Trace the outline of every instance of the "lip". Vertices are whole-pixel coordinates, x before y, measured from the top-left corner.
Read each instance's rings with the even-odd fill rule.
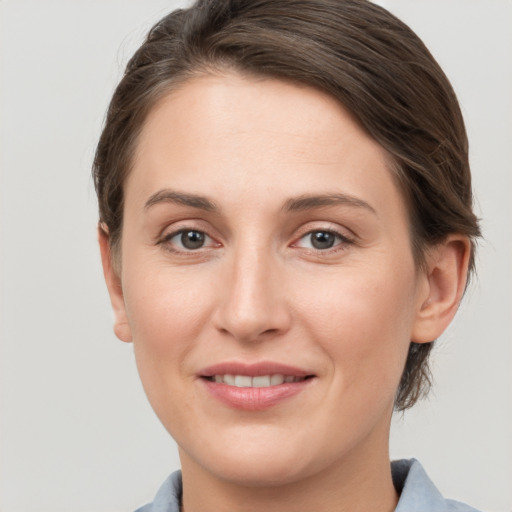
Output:
[[[233,361],[234,362],[226,362],[210,366],[199,371],[199,377],[209,377],[215,375],[229,374],[236,375],[244,375],[252,377],[273,374],[277,374],[290,375],[296,377],[304,377],[314,375],[314,372],[309,371],[295,367],[275,362],[266,361],[257,363],[245,363]]]
[[[199,381],[206,389],[208,393],[223,404],[234,409],[249,411],[261,411],[278,405],[306,390],[317,379],[311,378],[297,382],[290,382],[268,387],[238,387],[216,382],[206,379],[206,377],[229,374],[234,375],[244,375],[254,377],[265,375],[279,374],[297,377],[315,377],[314,373],[306,370],[274,362],[263,362],[252,364],[237,362],[225,362],[205,368],[199,373]]]

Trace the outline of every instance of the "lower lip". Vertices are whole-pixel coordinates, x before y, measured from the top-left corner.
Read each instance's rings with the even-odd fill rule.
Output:
[[[217,399],[229,407],[241,410],[254,411],[264,410],[277,405],[302,392],[310,385],[314,378],[310,378],[303,381],[278,385],[267,387],[238,387],[216,382],[210,381],[206,379],[200,379],[204,384],[209,392]]]

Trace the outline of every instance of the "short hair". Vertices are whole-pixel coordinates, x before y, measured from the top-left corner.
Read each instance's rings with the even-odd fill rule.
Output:
[[[171,12],[152,27],[143,43],[130,60],[111,101],[93,162],[93,176],[98,197],[100,222],[107,226],[113,258],[118,254],[123,222],[123,185],[130,171],[138,138],[148,113],[159,100],[194,76],[232,71],[249,76],[273,78],[323,91],[351,111],[365,131],[386,150],[390,158],[391,170],[408,208],[412,252],[417,266],[423,266],[426,248],[440,242],[451,232],[466,235],[471,243],[469,274],[474,270],[475,238],[481,234],[472,207],[473,203],[466,131],[456,96],[445,74],[418,36],[406,25],[386,10],[366,0],[198,0],[191,7]],[[428,361],[433,343],[411,343],[395,401],[395,410],[406,410],[429,391],[431,382]]]

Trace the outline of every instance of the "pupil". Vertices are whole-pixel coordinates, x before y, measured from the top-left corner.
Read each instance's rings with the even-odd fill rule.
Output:
[[[197,249],[201,247],[204,243],[204,234],[200,232],[196,231],[187,231],[182,233],[181,237],[181,241],[184,247],[188,249]]]
[[[313,247],[317,249],[326,249],[331,248],[334,244],[335,240],[335,236],[328,232],[316,232],[311,234],[311,242]]]

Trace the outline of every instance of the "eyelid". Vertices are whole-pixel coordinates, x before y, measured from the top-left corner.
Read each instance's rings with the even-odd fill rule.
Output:
[[[310,236],[315,233],[327,233],[333,235],[343,242],[351,242],[351,239],[350,239],[338,232],[333,230],[321,229],[315,229],[310,231],[309,231],[304,234],[300,237],[299,236],[298,240],[301,240],[308,236]]]
[[[309,234],[316,232],[326,232],[334,234],[347,241],[356,242],[357,236],[353,231],[348,228],[336,224],[317,222],[309,222],[302,226],[297,230],[297,233],[294,237],[295,240],[299,240],[301,238]]]
[[[204,238],[210,239],[208,240],[213,241],[213,238],[207,233],[203,231],[198,229],[182,228],[170,233],[164,236],[163,242],[171,240],[177,236],[186,232],[193,232],[200,233],[206,237]]]
[[[181,218],[175,219],[162,225],[154,237],[155,244],[168,237],[176,234],[179,232],[187,230],[201,232],[206,234],[213,239],[217,239],[218,235],[216,231],[211,228],[211,225],[200,218],[194,218],[185,217]]]

